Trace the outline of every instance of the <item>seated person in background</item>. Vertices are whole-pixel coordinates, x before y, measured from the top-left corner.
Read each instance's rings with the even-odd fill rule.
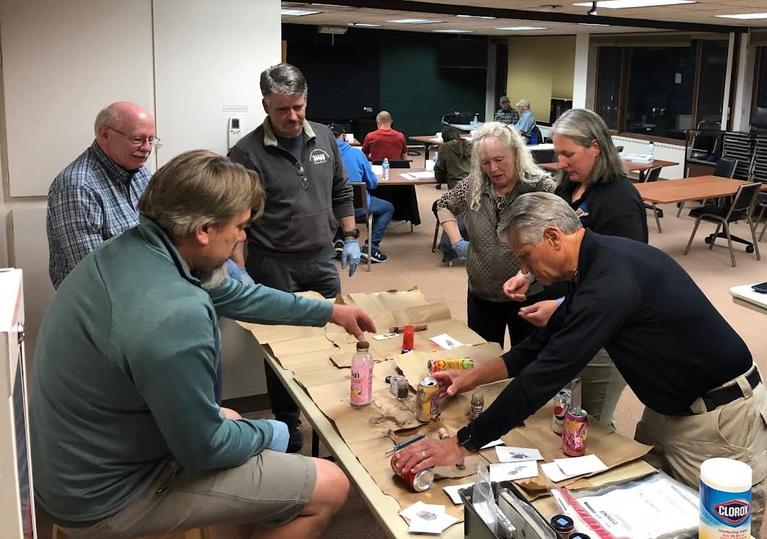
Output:
[[[510,101],[509,97],[504,95],[499,100],[500,109],[495,112],[494,121],[501,122],[507,124],[516,124],[519,119],[519,115],[517,111],[510,106]]]
[[[434,172],[435,178],[438,184],[447,183],[449,189],[451,189],[461,180],[467,177],[471,170],[471,156],[472,146],[470,141],[462,138],[460,130],[451,126],[445,125],[442,132],[443,143],[439,148],[437,161],[434,166]]]
[[[407,159],[407,148],[405,136],[401,132],[394,130],[391,126],[393,121],[390,113],[386,111],[380,111],[376,117],[376,121],[378,129],[367,134],[363,143],[362,150],[368,157],[371,161],[377,161],[386,158],[390,160],[402,160]]]
[[[330,125],[331,130],[336,137],[336,141],[349,181],[354,182],[364,181],[368,191],[367,195],[368,210],[373,216],[373,227],[371,232],[372,244],[370,250],[371,261],[375,263],[385,262],[388,258],[380,249],[380,245],[387,227],[394,213],[394,207],[391,202],[371,196],[369,192],[378,186],[378,179],[372,169],[371,164],[360,149],[353,147],[345,141],[343,129],[335,125]],[[355,207],[355,217],[364,217],[364,209]],[[337,251],[343,247],[343,240],[339,239],[335,242]],[[362,257],[366,258],[368,254],[367,241],[362,250]]]
[[[519,119],[514,126],[524,138],[526,142],[529,142],[533,130],[536,125],[536,118],[531,110],[529,101],[526,99],[522,99],[516,104],[516,108],[519,114]]]
[[[227,277],[225,264],[252,221],[263,210],[265,196],[257,174],[212,152],[197,150],[178,155],[155,173],[139,203],[140,224],[90,253],[68,276],[49,305],[38,335],[30,403],[31,454],[35,478],[35,497],[40,521],[54,520],[70,539],[136,537],[221,523],[252,524],[251,537],[322,537],[332,514],[344,504],[350,483],[335,463],[285,453],[289,438],[287,426],[280,421],[243,419],[237,412],[219,407],[214,400],[215,365],[222,350],[216,315],[258,323],[323,326],[331,319],[359,338],[363,331],[374,331],[374,322],[360,309],[297,296],[260,285],[245,285]]]

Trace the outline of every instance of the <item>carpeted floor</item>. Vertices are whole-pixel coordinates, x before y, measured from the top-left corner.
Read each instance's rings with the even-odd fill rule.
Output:
[[[702,238],[713,230],[713,225],[702,224],[689,256],[682,255],[694,222],[684,211],[682,218],[676,218],[676,207],[668,206],[662,220],[663,234],[658,233],[653,219],[648,219],[651,244],[665,251],[681,264],[725,318],[745,340],[762,372],[767,374],[767,314],[759,313],[733,303],[728,292],[733,285],[767,281],[767,262],[756,260],[754,254],[746,254],[742,246],[736,247],[736,268],[731,267],[726,242],[716,246],[710,252]],[[435,223],[431,208],[432,202],[445,191],[436,189],[432,186],[417,186],[417,191],[422,222],[412,233],[407,222],[394,222],[388,227],[381,249],[390,257],[386,263],[373,265],[369,273],[362,268],[351,278],[342,273],[342,288],[344,292],[370,292],[394,288],[402,290],[417,285],[429,299],[444,302],[449,306],[454,318],[466,320],[466,274],[463,266],[448,267],[441,264],[441,254],[430,252]],[[385,536],[357,493],[353,490],[346,505],[334,521],[327,537],[339,539],[356,538],[363,532],[367,539],[375,539]],[[627,389],[620,400],[616,415],[617,429],[626,436],[632,436],[637,422],[641,415],[642,406],[631,391]],[[747,237],[747,226],[737,223],[733,228],[735,234]],[[309,434],[307,430],[305,452],[309,452]],[[415,162],[413,167],[419,167],[421,163]],[[761,246],[767,249],[767,240]]]

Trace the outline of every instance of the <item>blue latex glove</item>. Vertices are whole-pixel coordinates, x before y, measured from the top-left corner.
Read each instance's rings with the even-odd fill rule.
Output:
[[[280,421],[268,419],[266,421],[270,423],[273,428],[272,438],[266,449],[275,451],[285,453],[287,449],[289,441],[289,433],[287,425]]]
[[[254,282],[245,269],[240,267],[231,259],[227,259],[226,264],[227,269],[229,277],[242,283],[243,284],[250,285],[254,284]]]
[[[464,239],[461,239],[451,245],[455,253],[460,259],[465,260],[468,255],[469,248],[470,242]]]
[[[345,240],[341,256],[341,265],[342,269],[346,268],[347,262],[349,265],[349,276],[351,277],[357,269],[359,265],[361,257],[361,252],[359,244],[356,239],[349,239]]]

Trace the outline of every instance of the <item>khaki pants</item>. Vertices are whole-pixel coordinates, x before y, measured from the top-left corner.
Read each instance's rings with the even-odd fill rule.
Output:
[[[701,463],[709,458],[716,457],[732,458],[750,465],[753,473],[752,488],[752,535],[758,538],[761,529],[767,492],[767,390],[762,382],[752,390],[743,375],[732,381],[740,386],[744,396],[709,412],[686,416],[664,416],[646,408],[636,430],[635,440],[655,447],[646,459],[653,465],[662,469],[675,478],[695,489],[699,488],[699,471]],[[698,409],[698,399],[691,409]]]
[[[600,349],[594,357],[580,374],[582,386],[582,408],[592,417],[605,426],[614,425],[614,412],[622,392],[626,385],[625,381],[605,349]]]

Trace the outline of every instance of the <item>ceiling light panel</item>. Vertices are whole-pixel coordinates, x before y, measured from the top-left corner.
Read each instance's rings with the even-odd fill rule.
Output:
[[[696,3],[696,0],[605,0],[597,2],[597,8],[600,9],[605,8],[614,9],[639,8],[665,6]],[[593,2],[580,2],[572,4],[576,6],[591,7]]]
[[[431,24],[442,23],[446,21],[444,21],[425,19],[409,18],[400,19],[388,20],[387,22],[391,23],[400,24]]]
[[[311,15],[321,13],[320,11],[314,11],[298,9],[281,9],[281,16],[300,16]]]
[[[737,14],[719,15],[715,15],[716,17],[746,20],[763,19],[767,19],[767,12],[763,13],[753,13]]]
[[[496,30],[511,31],[525,31],[540,30],[544,30],[548,29],[547,27],[527,26],[514,26],[512,27],[503,27],[495,28]]]

